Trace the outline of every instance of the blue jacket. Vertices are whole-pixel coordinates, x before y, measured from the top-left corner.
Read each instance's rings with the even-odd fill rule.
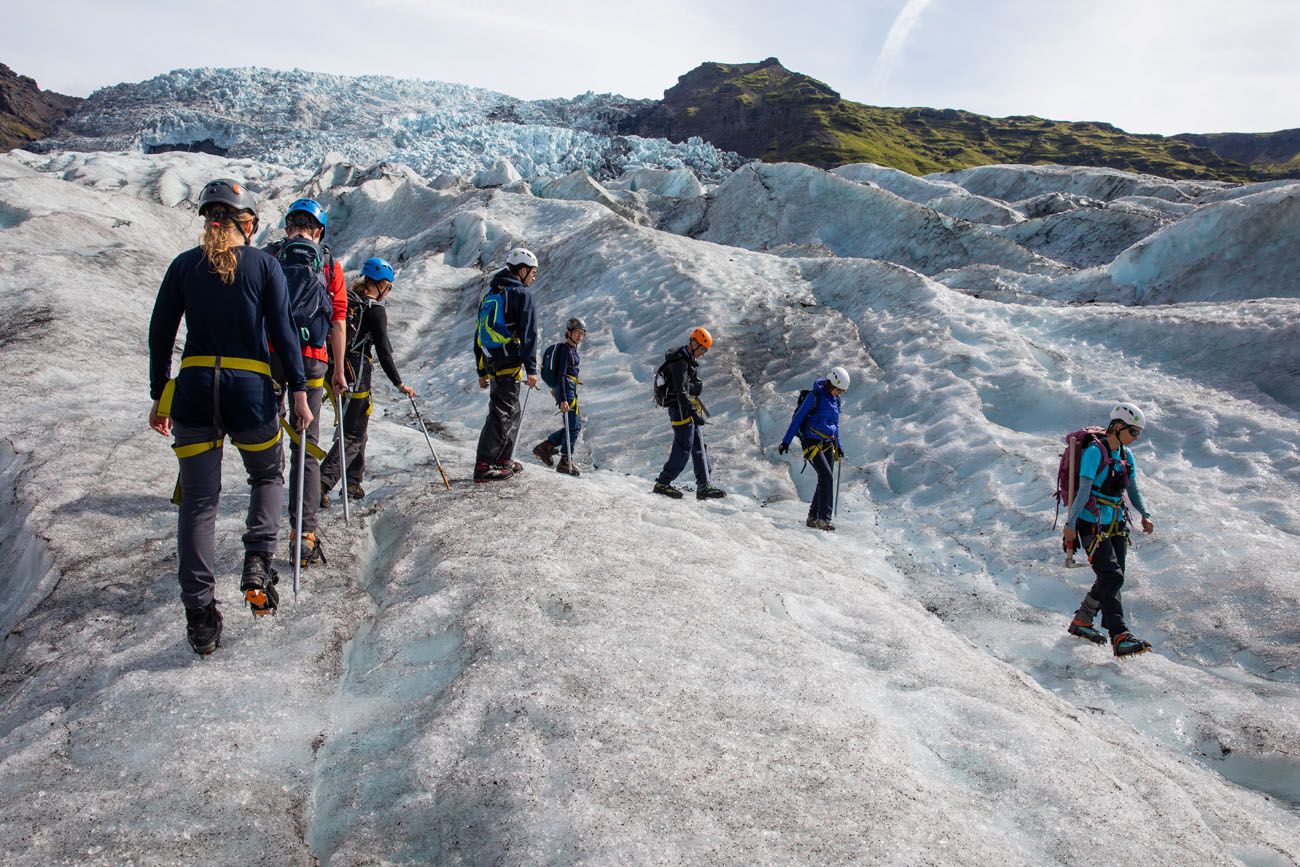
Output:
[[[558,385],[552,390],[557,403],[564,402],[574,403],[576,399],[577,386],[580,382],[580,357],[577,349],[570,345],[567,341],[561,341],[555,353],[556,358],[555,362]]]
[[[269,362],[268,338],[282,361],[291,392],[306,390],[300,343],[289,310],[286,280],[277,259],[252,246],[235,247],[238,263],[233,284],[224,284],[209,264],[200,246],[178,255],[169,266],[158,292],[149,328],[150,372],[150,396],[158,400],[170,376],[173,346],[182,316],[188,329],[182,356],[218,356]],[[220,426],[227,432],[251,431],[276,418],[278,409],[270,377],[256,372],[223,368],[220,375]],[[199,426],[214,425],[213,367],[189,367],[178,372],[170,417],[180,423]]]
[[[502,348],[483,350],[474,339],[474,351],[477,369],[480,376],[488,375],[488,360],[497,369],[510,367],[521,363],[527,375],[536,375],[538,371],[537,327],[532,299],[526,288],[512,272],[503,269],[491,278],[490,285],[492,290],[502,289],[507,296],[505,315],[505,321],[513,341]]]
[[[820,378],[815,384],[796,411],[782,442],[788,446],[796,434],[805,438],[824,438],[838,440],[840,412],[841,408],[840,398],[831,394],[829,380]]]

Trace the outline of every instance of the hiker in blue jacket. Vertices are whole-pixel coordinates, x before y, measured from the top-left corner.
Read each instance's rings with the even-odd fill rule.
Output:
[[[832,463],[842,459],[843,453],[839,443],[840,397],[849,388],[850,378],[844,367],[834,367],[826,378],[817,380],[807,394],[796,411],[778,449],[779,454],[786,454],[796,433],[800,438],[804,459],[816,470],[818,481],[812,499],[806,526],[826,531],[834,531],[835,527],[831,520],[834,494],[834,482]]]
[[[534,447],[533,454],[548,466],[552,466],[555,454],[559,451],[562,457],[556,467],[557,472],[574,476],[581,475],[571,456],[572,446],[576,444],[582,425],[578,404],[577,387],[581,384],[579,367],[580,359],[578,348],[587,333],[585,320],[574,316],[566,323],[565,342],[555,345],[555,381],[557,385],[551,391],[563,419],[562,427]]]
[[[474,344],[474,351],[480,388],[486,389],[491,386],[488,414],[478,442],[474,482],[508,479],[523,471],[523,466],[512,459],[522,417],[519,396],[519,382],[526,376],[526,387],[536,389],[538,376],[537,327],[532,299],[527,290],[538,275],[538,259],[532,252],[521,247],[510,251],[506,259],[506,267],[494,276],[480,306]]]
[[[1150,644],[1134,636],[1126,627],[1120,590],[1123,583],[1129,530],[1127,521],[1128,511],[1123,501],[1125,494],[1140,515],[1142,532],[1151,534],[1155,527],[1137,485],[1136,467],[1131,448],[1144,428],[1144,414],[1134,404],[1121,402],[1114,407],[1105,435],[1106,454],[1097,442],[1090,443],[1081,453],[1078,492],[1068,511],[1063,532],[1063,547],[1068,552],[1079,546],[1086,552],[1096,578],[1068,627],[1069,633],[1097,643],[1105,640],[1092,624],[1099,609],[1115,656],[1121,657],[1150,651]]]
[[[217,179],[204,186],[197,203],[205,227],[200,245],[174,258],[159,288],[149,327],[151,426],[159,435],[172,435],[179,465],[178,576],[187,622],[187,637],[194,652],[206,656],[219,646],[223,620],[216,603],[215,527],[221,489],[221,460],[227,435],[239,450],[251,487],[243,541],[245,554],[240,589],[254,614],[274,613],[278,600],[270,559],[277,540],[284,485],[279,421],[267,346],[268,339],[282,358],[298,431],[307,428],[313,419],[295,326],[290,313],[285,276],[277,259],[249,245],[257,227],[257,197],[236,180]],[[178,375],[171,379],[173,345],[182,318],[188,328]]]

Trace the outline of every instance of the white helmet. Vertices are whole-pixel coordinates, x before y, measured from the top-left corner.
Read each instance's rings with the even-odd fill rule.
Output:
[[[1120,402],[1112,410],[1110,416],[1110,422],[1120,421],[1128,425],[1139,428],[1145,427],[1145,418],[1143,412],[1134,404],[1126,402]]]
[[[837,365],[837,367],[832,368],[827,378],[831,386],[840,389],[848,390],[850,384],[850,378],[846,369]]]
[[[535,255],[527,249],[522,247],[516,247],[509,252],[505,260],[507,266],[525,265],[534,268],[538,267],[538,261]]]

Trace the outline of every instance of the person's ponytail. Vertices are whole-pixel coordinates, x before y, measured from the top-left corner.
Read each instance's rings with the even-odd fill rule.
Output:
[[[231,285],[234,281],[238,261],[235,247],[241,245],[231,238],[228,223],[217,220],[207,222],[200,242],[213,273],[217,274],[223,283]]]

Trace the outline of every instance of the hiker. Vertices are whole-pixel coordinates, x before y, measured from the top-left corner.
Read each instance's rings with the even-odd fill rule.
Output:
[[[553,465],[553,459],[558,450],[562,454],[556,472],[575,476],[581,475],[573,461],[571,451],[578,438],[582,425],[578,407],[577,386],[581,384],[579,373],[580,358],[578,349],[587,332],[585,321],[574,316],[567,321],[564,341],[549,348],[543,359],[543,371],[552,371],[555,384],[551,391],[562,417],[562,427],[534,447],[533,454],[549,467]]]
[[[519,397],[519,384],[526,374],[525,384],[530,389],[537,388],[538,370],[535,315],[531,296],[527,290],[537,278],[539,260],[528,250],[518,246],[507,255],[505,268],[494,275],[480,304],[474,347],[480,389],[491,387],[487,417],[478,442],[473,481],[480,482],[508,479],[524,470],[522,465],[512,459],[522,418]]]
[[[387,327],[387,314],[383,303],[394,284],[394,271],[390,263],[381,258],[373,257],[363,262],[361,277],[353,283],[348,293],[347,346],[345,378],[353,384],[343,423],[347,452],[346,457],[347,497],[359,500],[365,495],[361,484],[364,472],[368,422],[372,411],[371,382],[374,362],[373,349],[384,372],[395,387],[408,397],[414,397],[415,390],[403,382],[394,362]],[[336,435],[333,446],[320,466],[320,506],[329,506],[328,494],[340,478],[339,443]]]
[[[1069,633],[1100,644],[1105,640],[1092,624],[1099,609],[1115,656],[1122,657],[1150,650],[1150,644],[1133,636],[1125,623],[1121,596],[1129,531],[1127,507],[1124,503],[1124,494],[1141,517],[1141,530],[1148,535],[1155,529],[1137,484],[1137,468],[1130,448],[1143,431],[1145,415],[1132,403],[1120,402],[1113,408],[1104,437],[1097,435],[1079,454],[1078,492],[1069,508],[1063,532],[1063,548],[1068,553],[1080,546],[1086,553],[1096,578],[1068,627]]]
[[[299,199],[290,204],[284,218],[285,238],[263,248],[280,262],[288,285],[290,310],[299,336],[300,352],[308,387],[308,401],[314,418],[307,432],[308,445],[302,482],[298,482],[298,452],[300,436],[289,430],[291,467],[288,509],[290,518],[290,550],[294,547],[294,533],[303,530],[300,566],[304,568],[325,559],[318,534],[317,511],[319,500],[314,494],[320,483],[320,417],[330,359],[344,357],[347,305],[344,271],[323,241],[328,223],[326,211],[314,199]],[[345,393],[348,387],[343,366],[335,364],[329,387],[337,394]],[[277,352],[272,355],[272,367],[277,381],[283,383],[281,355]],[[296,526],[299,505],[296,498],[299,490],[305,491],[302,507],[302,528]]]
[[[801,394],[800,402],[778,449],[779,454],[786,454],[795,435],[799,435],[805,462],[812,465],[817,474],[817,483],[810,506],[806,527],[834,532],[835,527],[831,520],[834,501],[834,480],[831,463],[837,463],[844,457],[839,440],[840,396],[846,392],[851,381],[844,367],[834,367],[826,378],[817,380],[811,389]]]
[[[258,225],[256,196],[236,180],[218,179],[205,185],[197,201],[204,226],[200,245],[174,258],[159,288],[149,328],[151,410],[148,424],[161,435],[172,435],[179,465],[178,576],[187,622],[187,639],[195,652],[205,656],[218,648],[223,624],[215,596],[215,527],[221,487],[221,462],[226,435],[240,451],[251,489],[243,541],[245,552],[240,587],[254,614],[273,613],[279,601],[270,560],[276,544],[284,486],[277,403],[271,379],[267,338],[286,361],[284,372],[292,398],[294,420],[300,431],[313,421],[283,271],[274,258],[250,245]],[[172,351],[182,316],[188,328],[179,374],[170,380]]]
[[[683,492],[671,484],[686,466],[688,458],[692,461],[696,479],[696,499],[701,500],[725,497],[725,492],[712,483],[708,456],[699,431],[707,414],[700,400],[702,384],[696,372],[699,358],[711,348],[714,339],[704,327],[697,327],[691,333],[687,344],[667,352],[660,370],[665,385],[663,405],[667,407],[674,435],[670,455],[652,489],[653,493],[681,499]]]

